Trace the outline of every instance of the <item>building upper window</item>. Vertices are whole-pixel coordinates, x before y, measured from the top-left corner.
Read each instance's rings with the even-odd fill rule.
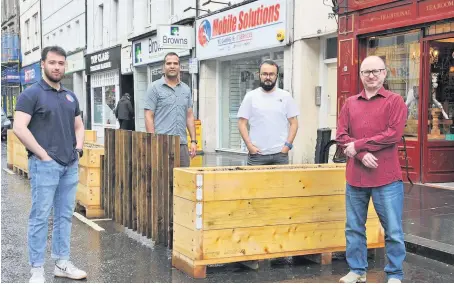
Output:
[[[152,12],[153,8],[152,6],[153,0],[148,0],[147,11],[147,21],[150,26],[152,22]]]
[[[337,37],[332,37],[334,38],[329,38],[326,40],[325,59],[330,59],[337,58],[338,48]]]

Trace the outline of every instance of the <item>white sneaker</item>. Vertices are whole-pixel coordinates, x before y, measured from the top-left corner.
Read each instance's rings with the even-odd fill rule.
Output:
[[[366,273],[362,274],[364,275],[359,275],[353,272],[349,272],[346,276],[342,277],[339,281],[341,283],[366,283]]]
[[[42,267],[32,267],[30,272],[32,275],[30,279],[29,278],[29,283],[45,283],[44,270],[44,268]]]
[[[70,261],[66,260],[60,260],[55,264],[54,275],[57,277],[63,277],[78,280],[83,279],[87,277],[87,273],[75,267]]]
[[[396,278],[389,278],[387,283],[401,283],[401,280],[400,280]]]

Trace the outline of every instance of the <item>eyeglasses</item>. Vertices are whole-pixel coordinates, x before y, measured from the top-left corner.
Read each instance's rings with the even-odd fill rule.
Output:
[[[260,73],[260,76],[265,77],[273,78],[278,74],[274,73]]]
[[[378,76],[381,72],[382,71],[386,69],[375,69],[373,70],[364,70],[360,72],[361,74],[362,75],[366,77],[370,76],[370,74],[373,74],[373,76]]]

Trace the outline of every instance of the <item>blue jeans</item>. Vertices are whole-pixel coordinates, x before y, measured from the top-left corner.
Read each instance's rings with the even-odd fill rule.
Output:
[[[403,183],[398,181],[384,186],[372,188],[360,188],[348,185],[346,187],[346,210],[347,216],[345,236],[346,234],[346,258],[351,271],[358,274],[364,274],[368,268],[367,255],[366,229],[365,227],[367,216],[369,201],[371,197],[378,216],[385,233],[385,246],[388,262],[384,269],[388,278],[396,278],[402,280],[403,276],[403,270],[402,266],[406,255],[402,225],[402,217],[404,196]]]
[[[74,209],[77,186],[79,178],[78,169],[78,161],[66,167],[61,165],[54,161],[41,161],[34,155],[29,158],[29,172],[31,180],[32,206],[31,212],[29,217],[28,232],[28,238],[29,260],[31,266],[38,267],[44,264],[47,241],[48,229],[48,220],[52,206],[53,208],[52,259],[68,260],[70,253],[70,239],[73,213]]]

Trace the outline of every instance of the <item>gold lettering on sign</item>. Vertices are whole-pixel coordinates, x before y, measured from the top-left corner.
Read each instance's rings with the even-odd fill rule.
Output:
[[[411,10],[405,10],[405,11],[389,13],[387,14],[381,15],[381,20],[388,20],[395,19],[407,16],[411,16]]]
[[[427,11],[435,11],[441,9],[452,7],[454,6],[454,0],[450,0],[442,3],[434,4],[430,4],[426,6]]]

